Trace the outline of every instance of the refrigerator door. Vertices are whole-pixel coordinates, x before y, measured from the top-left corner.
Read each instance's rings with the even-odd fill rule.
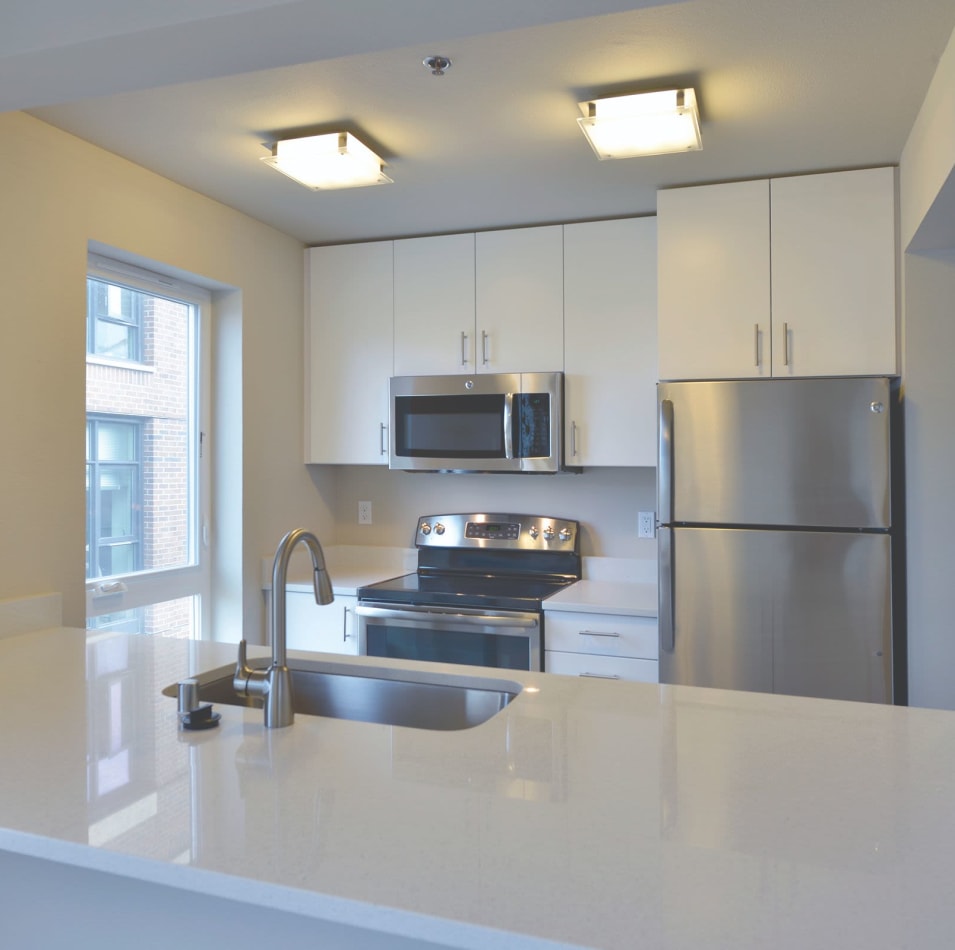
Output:
[[[660,585],[661,604],[672,605],[672,627],[667,624],[667,609],[661,609],[660,677],[662,682],[839,699],[881,702],[891,701],[891,542],[890,535],[816,531],[785,531],[680,527],[661,530],[662,549]]]
[[[662,383],[657,387],[660,407],[660,517],[662,523],[864,528],[888,528],[891,524],[890,497],[890,401],[896,397],[887,378],[796,379]]]

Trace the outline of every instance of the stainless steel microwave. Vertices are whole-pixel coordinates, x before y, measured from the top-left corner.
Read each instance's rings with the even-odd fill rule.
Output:
[[[393,377],[390,381],[390,468],[411,471],[452,472],[555,473],[563,470],[563,373],[491,374]]]

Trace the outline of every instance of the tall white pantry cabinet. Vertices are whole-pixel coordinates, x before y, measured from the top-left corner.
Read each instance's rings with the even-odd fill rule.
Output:
[[[896,169],[874,168],[839,172],[671,189],[658,192],[659,276],[659,373],[661,379],[699,379],[865,375],[891,375],[897,373],[897,278]]]

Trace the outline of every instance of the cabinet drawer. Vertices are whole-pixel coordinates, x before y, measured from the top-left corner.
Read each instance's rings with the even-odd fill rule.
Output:
[[[548,611],[545,615],[545,649],[574,653],[599,654],[609,656],[631,657],[656,660],[658,656],[658,623],[656,618],[581,612]]]
[[[658,661],[654,660],[555,651],[547,650],[545,654],[545,672],[582,677],[590,677],[654,683],[659,681]]]

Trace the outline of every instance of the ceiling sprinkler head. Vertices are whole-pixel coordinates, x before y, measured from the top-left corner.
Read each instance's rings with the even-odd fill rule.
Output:
[[[438,55],[432,55],[424,58],[422,64],[429,69],[434,76],[443,76],[447,69],[451,68],[452,62],[448,57]]]

